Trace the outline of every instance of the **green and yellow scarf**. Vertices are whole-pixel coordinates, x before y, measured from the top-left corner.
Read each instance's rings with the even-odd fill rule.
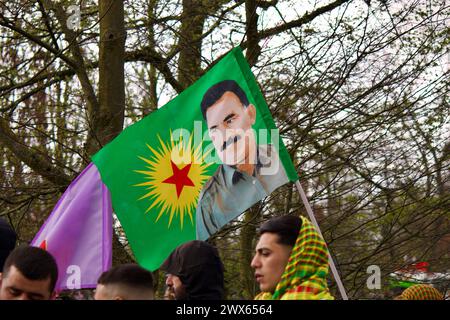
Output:
[[[408,288],[401,294],[399,298],[403,300],[443,300],[443,296],[438,290],[433,287],[429,285],[423,284],[417,284],[419,285],[414,285]]]
[[[302,221],[302,226],[284,272],[273,294],[269,292],[262,292],[254,298],[257,300],[334,300],[329,291],[326,280],[328,272],[328,250],[325,242],[308,219],[301,217]]]

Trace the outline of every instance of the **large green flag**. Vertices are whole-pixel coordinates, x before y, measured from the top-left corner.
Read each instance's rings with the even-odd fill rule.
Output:
[[[97,153],[93,160],[111,194],[113,208],[123,227],[133,251],[139,263],[150,270],[156,270],[174,248],[185,242],[196,239],[204,240],[284,183],[297,180],[297,173],[279,136],[267,105],[239,46],[231,51],[195,83],[167,104],[126,129],[116,138]]]

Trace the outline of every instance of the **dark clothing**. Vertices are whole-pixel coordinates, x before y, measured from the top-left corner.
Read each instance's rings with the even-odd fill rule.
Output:
[[[187,296],[186,300],[219,300],[223,299],[224,293],[224,273],[223,265],[220,259],[217,249],[207,243],[202,241],[195,240],[186,243],[176,248],[161,266],[162,270],[168,273],[179,277],[185,288]]]
[[[2,272],[3,268],[3,266],[10,252],[14,249],[17,237],[16,234],[12,228],[4,219],[0,218],[0,272]]]

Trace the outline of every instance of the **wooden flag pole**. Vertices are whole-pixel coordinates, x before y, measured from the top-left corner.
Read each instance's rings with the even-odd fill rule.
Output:
[[[309,217],[312,223],[315,227],[317,231],[321,236],[323,238],[320,228],[316,220],[311,207],[304,191],[298,179],[295,184],[305,207]],[[341,295],[344,300],[348,300],[348,297],[335,265],[334,261],[329,252],[328,251],[328,255],[329,263],[330,267],[339,289]]]

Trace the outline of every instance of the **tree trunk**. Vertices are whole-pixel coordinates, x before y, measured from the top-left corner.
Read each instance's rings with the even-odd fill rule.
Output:
[[[113,0],[101,0],[99,4],[100,30],[99,57],[99,90],[98,94],[100,107],[99,114],[92,114],[92,131],[95,135],[89,146],[88,154],[93,154],[102,147],[117,136],[121,132],[123,128],[125,105],[124,66],[125,48],[125,42],[126,36],[124,22],[124,5],[123,1]],[[113,264],[121,264],[132,260],[114,233],[113,242]]]
[[[95,137],[97,144],[91,151],[93,152],[102,147],[116,136],[122,131],[124,119],[125,101],[124,71],[125,41],[126,36],[124,24],[124,1],[104,0],[99,2],[100,30],[99,61],[99,98],[100,110],[99,114],[93,114],[92,124],[94,129]]]
[[[261,52],[261,48],[258,43],[259,42],[257,26],[258,20],[258,16],[256,12],[257,6],[257,0],[245,0],[246,20],[246,26],[247,44],[248,44],[247,48],[246,57],[251,67],[256,63],[259,56]]]
[[[180,55],[178,65],[178,79],[183,88],[187,88],[191,84],[200,77],[201,71],[201,48],[202,42],[201,37],[203,30],[206,14],[201,1],[195,0],[183,0],[183,11],[181,19],[181,27],[179,39]]]
[[[242,295],[247,299],[253,299],[255,294],[254,272],[250,265],[253,255],[253,241],[256,236],[256,227],[254,222],[260,213],[260,205],[255,205],[247,211],[244,215],[244,224],[241,230],[240,243],[240,259],[241,269],[240,276],[243,289]]]

